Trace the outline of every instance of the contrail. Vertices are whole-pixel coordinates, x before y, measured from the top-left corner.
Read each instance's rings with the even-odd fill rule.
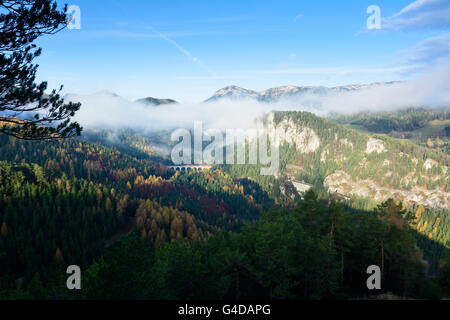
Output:
[[[199,59],[195,57],[188,51],[172,39],[166,36],[155,29],[151,27],[149,27],[149,29],[161,38],[171,44],[179,51],[183,54],[191,61],[197,64],[203,69],[207,72],[213,77],[215,77],[216,73],[204,65]]]

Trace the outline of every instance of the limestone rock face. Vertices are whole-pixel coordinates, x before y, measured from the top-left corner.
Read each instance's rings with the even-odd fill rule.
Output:
[[[310,128],[301,126],[294,122],[294,119],[286,118],[276,125],[274,119],[274,115],[273,113],[268,116],[267,121],[264,126],[264,128],[268,133],[272,141],[274,141],[277,146],[285,142],[291,145],[296,145],[297,150],[303,153],[315,152],[319,149],[321,142],[319,137],[315,131]]]
[[[424,165],[423,165],[426,170],[428,170],[436,166],[438,166],[438,162],[432,159],[427,159],[424,163]]]
[[[356,182],[351,179],[350,175],[342,171],[338,171],[325,178],[324,185],[330,193],[339,194],[346,197],[356,196],[365,197],[369,197],[377,202],[381,202],[391,198],[395,199],[397,201],[406,201],[408,205],[419,205],[421,204],[426,207],[440,209],[450,209],[450,193],[444,192],[440,190],[427,190],[422,188],[416,187],[409,191],[383,187],[379,186],[372,180],[360,180]]]
[[[383,141],[374,138],[370,138],[367,143],[366,153],[369,154],[374,152],[379,153],[385,152],[386,150],[384,146]]]

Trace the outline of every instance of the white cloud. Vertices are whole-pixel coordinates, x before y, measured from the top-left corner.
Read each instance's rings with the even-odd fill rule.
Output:
[[[450,0],[416,0],[404,8],[399,12],[387,18],[383,19],[382,24],[383,29],[405,30],[430,29],[444,29],[450,27]]]
[[[404,51],[400,52],[401,57],[405,60],[406,63],[425,63],[427,64],[432,63],[439,59],[443,58],[450,55],[450,33],[426,39],[415,46]]]
[[[413,79],[408,81],[397,83],[387,86],[381,86],[334,96],[328,97],[322,101],[323,110],[350,113],[361,111],[388,111],[402,109],[410,107],[420,107],[435,108],[450,107],[450,57],[446,57],[436,61],[435,65],[429,68]]]
[[[294,21],[296,21],[304,18],[304,15],[301,13],[299,13],[299,15],[298,13],[294,19]]]
[[[103,127],[112,128],[129,127],[139,130],[146,131],[169,130],[177,128],[190,128],[196,120],[204,121],[205,127],[224,129],[229,128],[249,128],[253,123],[254,119],[271,111],[309,111],[322,116],[326,115],[331,112],[340,113],[353,113],[361,111],[384,111],[423,106],[431,108],[450,107],[450,56],[438,60],[435,66],[427,70],[412,80],[384,86],[376,86],[354,91],[324,95],[316,94],[307,94],[284,99],[273,103],[264,103],[253,100],[221,100],[209,103],[163,105],[158,107],[151,107],[132,102],[106,92],[82,97],[71,97],[71,100],[82,102],[82,107],[74,118],[87,128],[94,127]]]
[[[261,104],[257,102],[248,100],[229,102],[231,101],[218,101],[213,103],[183,104],[162,105],[157,107],[148,106],[138,103],[129,101],[120,97],[107,92],[100,92],[95,94],[84,96],[70,96],[65,99],[82,103],[82,107],[73,118],[87,128],[102,128],[115,129],[123,127],[127,127],[146,132],[152,132],[162,130],[180,128],[189,128],[193,125],[194,121],[204,121],[205,127],[218,128],[245,128],[253,122],[254,117],[260,114],[267,109],[261,108]]]

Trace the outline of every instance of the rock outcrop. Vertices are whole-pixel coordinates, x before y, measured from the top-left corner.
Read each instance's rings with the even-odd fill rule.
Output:
[[[295,144],[298,151],[305,153],[314,152],[319,149],[321,142],[319,137],[313,129],[298,125],[295,121],[289,118],[283,119],[280,123],[276,124],[274,120],[274,115],[272,112],[268,117],[264,127],[267,131],[272,141],[275,141],[276,145],[282,144],[285,142],[291,145]]]
[[[369,154],[374,152],[379,153],[385,152],[386,151],[383,141],[374,138],[370,138],[367,143],[366,153]]]
[[[324,185],[331,194],[339,194],[348,197],[354,196],[370,198],[377,202],[381,202],[391,198],[395,199],[397,201],[405,201],[409,205],[422,205],[426,207],[440,209],[450,209],[450,193],[438,190],[427,190],[422,188],[416,187],[409,191],[383,187],[379,186],[372,180],[360,180],[356,182],[351,179],[350,175],[342,171],[338,171],[326,177],[324,181]]]

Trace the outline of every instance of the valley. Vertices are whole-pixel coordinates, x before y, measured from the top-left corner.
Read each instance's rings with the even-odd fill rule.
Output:
[[[280,149],[280,171],[274,176],[260,176],[259,165],[233,165],[219,164],[196,170],[173,170],[170,155],[173,144],[169,139],[169,130],[142,132],[126,127],[114,129],[88,128],[81,138],[55,142],[24,142],[0,135],[2,196],[0,218],[3,222],[3,249],[8,257],[7,271],[13,279],[21,275],[31,287],[42,270],[52,275],[58,263],[81,263],[86,268],[101,268],[99,256],[105,257],[111,269],[121,247],[132,241],[151,246],[159,254],[169,254],[170,250],[182,250],[188,243],[216,242],[225,231],[245,235],[249,226],[262,224],[268,213],[280,210],[277,215],[283,216],[283,210],[301,210],[303,225],[313,222],[302,206],[324,211],[326,216],[337,210],[344,215],[355,215],[362,219],[371,219],[371,212],[392,200],[415,214],[414,223],[410,222],[424,257],[430,275],[438,274],[440,261],[445,258],[450,236],[448,154],[412,139],[399,139],[367,130],[360,131],[308,112],[275,111],[258,118],[254,125],[268,132],[268,138]],[[25,259],[17,253],[17,242],[24,237],[34,241],[21,244],[29,253]],[[50,288],[53,282],[45,277],[43,287]],[[220,294],[231,295],[234,289],[230,287]],[[332,209],[336,200],[344,209]],[[50,204],[50,198],[56,196],[56,207]],[[30,222],[25,219],[27,212],[34,217]],[[55,228],[64,229],[64,233],[58,233]],[[155,292],[146,294],[161,297]],[[121,296],[115,289],[114,297]],[[250,297],[257,293],[249,290]],[[183,292],[176,297],[186,297]],[[145,268],[157,268],[157,264]]]

